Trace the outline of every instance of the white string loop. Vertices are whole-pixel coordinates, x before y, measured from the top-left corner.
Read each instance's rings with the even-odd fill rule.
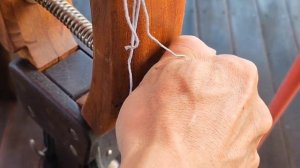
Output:
[[[184,55],[176,54],[175,52],[171,50],[160,42],[160,41],[151,34],[150,27],[150,19],[145,0],[133,0],[132,15],[132,21],[130,18],[128,5],[128,1],[127,0],[123,0],[126,21],[130,29],[131,33],[131,40],[130,45],[126,46],[125,47],[126,50],[130,50],[127,63],[128,63],[129,81],[129,92],[131,93],[133,89],[133,81],[132,66],[131,66],[134,53],[134,50],[138,48],[140,43],[140,41],[139,37],[137,33],[138,22],[140,14],[141,5],[142,5],[145,16],[146,22],[146,28],[147,36],[155,43],[165,50],[170,53],[174,56],[179,58],[184,57],[186,56]]]

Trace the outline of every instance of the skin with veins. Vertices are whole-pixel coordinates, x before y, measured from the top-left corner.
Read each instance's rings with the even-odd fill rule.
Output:
[[[182,36],[173,42],[170,48],[176,53],[185,55],[185,58],[176,58],[166,52],[161,60],[151,68],[135,91],[126,100],[120,112],[116,126],[118,143],[122,157],[122,168],[147,168],[157,167],[166,168],[170,167],[187,168],[202,168],[212,167],[233,168],[240,167],[247,168],[258,167],[259,161],[257,150],[260,140],[269,130],[272,124],[271,116],[267,107],[260,97],[257,89],[258,75],[256,66],[251,62],[232,55],[216,55],[216,51],[210,48],[197,38],[190,36]]]

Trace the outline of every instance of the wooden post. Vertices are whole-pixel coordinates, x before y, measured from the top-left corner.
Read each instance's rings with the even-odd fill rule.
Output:
[[[123,48],[130,43],[131,33],[125,20],[123,5],[123,0],[91,0],[92,13],[94,36],[94,57],[93,78],[90,92],[82,112],[84,117],[95,133],[102,134],[113,128],[121,106],[123,102],[128,95],[129,89],[129,83],[127,66],[128,52]],[[151,31],[153,35],[163,43],[168,46],[173,39],[178,37],[181,33],[183,21],[185,5],[185,0],[146,0],[147,5],[150,16]],[[138,32],[141,42],[139,47],[135,52],[132,65],[134,81],[134,86],[136,87],[150,67],[158,61],[164,52],[164,50],[150,40],[146,34],[145,17],[142,10],[138,26]],[[130,9],[132,6],[132,0],[128,0]]]
[[[47,68],[68,56],[72,53],[77,50],[77,44],[73,38],[72,33],[50,13],[38,4],[29,3],[24,0],[1,0],[0,7],[0,42],[6,50],[10,53],[18,52],[19,56],[28,60],[39,70],[43,70]]]

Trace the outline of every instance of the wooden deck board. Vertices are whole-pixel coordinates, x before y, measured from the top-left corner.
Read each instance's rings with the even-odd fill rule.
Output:
[[[268,54],[274,81],[275,87],[278,88],[287,72],[297,53],[297,48],[295,43],[294,36],[286,6],[285,1],[281,0],[257,0],[260,13],[261,20],[263,33],[266,44],[267,52]]]
[[[227,10],[226,0],[196,0],[196,2],[198,13],[198,17],[197,15],[198,20],[199,36],[201,39],[203,41],[209,46],[217,50],[218,53],[226,53],[228,54],[233,52],[233,46],[232,48],[230,26],[228,19]]]
[[[1,144],[5,128],[6,128],[8,117],[9,119],[9,112],[12,107],[10,107],[14,105],[13,104],[9,102],[5,103],[4,102],[0,102],[0,147],[1,145]]]
[[[297,168],[300,167],[300,121],[300,109],[299,105],[300,99],[300,94],[298,94],[298,95],[291,104],[283,118],[284,123],[284,127],[286,131],[286,138],[289,144],[290,154],[290,156],[292,160],[293,167]]]
[[[269,103],[274,95],[274,91],[270,69],[263,37],[261,27],[260,21],[255,1],[251,0],[245,1],[228,0],[229,15],[231,20],[232,33],[233,33],[234,48],[235,54],[249,60],[253,61],[257,65],[259,73],[260,78],[259,83],[259,90],[260,94],[265,102]],[[265,143],[260,152],[261,158],[261,163],[260,167],[269,168],[267,167],[277,168],[286,167],[286,165],[289,165],[287,155],[280,156],[278,153],[286,154],[288,153],[285,147],[285,142],[284,135],[279,124],[273,131],[272,134]]]
[[[43,141],[42,138],[42,132],[40,128],[28,117],[26,113],[23,112],[16,103],[5,103],[1,102],[1,107],[6,109],[5,113],[7,113],[7,121],[5,127],[3,127],[3,133],[2,140],[0,144],[0,168],[39,168],[40,160],[34,151],[30,148],[29,141],[32,138],[36,140],[38,149],[40,147]]]
[[[298,93],[298,94],[287,110],[286,114],[283,118],[284,122],[284,126],[287,132],[286,136],[289,143],[290,148],[291,152],[291,158],[293,158],[294,167],[300,167],[300,130],[300,93]],[[298,0],[285,0],[287,8],[289,14],[293,32],[294,34],[295,42],[297,45],[298,52],[299,54],[300,48],[300,1]],[[295,57],[297,55],[294,55],[294,59]]]
[[[186,7],[185,17],[184,19],[183,34],[186,35],[191,35],[198,36],[198,31],[197,16],[196,1],[198,0],[187,0]]]
[[[291,21],[295,35],[297,46],[298,44],[298,51],[300,47],[300,1],[298,0],[285,0],[285,1],[287,4],[288,9],[290,16]]]
[[[263,32],[264,37],[267,51],[269,58],[275,89],[277,89],[280,85],[291,65],[297,53],[297,47],[293,25],[290,19],[290,15],[288,11],[288,7],[285,1],[279,0],[257,0],[258,8],[259,8]],[[299,161],[300,156],[298,151],[300,151],[299,139],[294,139],[300,137],[299,132],[291,129],[286,129],[287,124],[295,128],[300,128],[299,115],[300,117],[300,110],[299,98],[297,103],[295,103],[293,107],[289,109],[283,118],[282,123],[282,128],[285,140],[285,146],[288,151],[287,155],[288,157],[289,164],[284,167],[299,167]],[[277,157],[281,157],[285,155],[282,153],[276,153]],[[296,0],[290,0],[291,2]],[[272,150],[271,148],[267,150]]]
[[[258,68],[259,74],[260,75],[259,88],[260,94],[265,101],[269,103],[274,94],[274,90],[272,84],[272,79],[267,56],[265,49],[264,38],[263,40],[262,32],[260,26],[260,22],[258,14],[256,8],[254,0],[240,1],[232,0],[228,0],[229,13],[231,22],[232,31],[233,35],[232,35],[234,43],[234,48],[235,54],[244,58],[250,60],[254,62]]]

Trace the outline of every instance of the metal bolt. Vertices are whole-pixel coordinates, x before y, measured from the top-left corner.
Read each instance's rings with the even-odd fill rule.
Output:
[[[34,118],[36,117],[35,113],[31,107],[31,106],[28,105],[27,108],[29,112],[29,115]]]
[[[113,154],[113,152],[110,148],[107,152],[108,157],[109,156]]]
[[[109,163],[108,168],[119,168],[120,164],[117,160],[113,160]]]
[[[69,132],[70,132],[73,137],[74,140],[78,141],[79,139],[78,135],[74,129],[70,128]]]
[[[78,156],[78,155],[77,151],[73,145],[69,145],[69,148],[72,153],[74,156]]]

